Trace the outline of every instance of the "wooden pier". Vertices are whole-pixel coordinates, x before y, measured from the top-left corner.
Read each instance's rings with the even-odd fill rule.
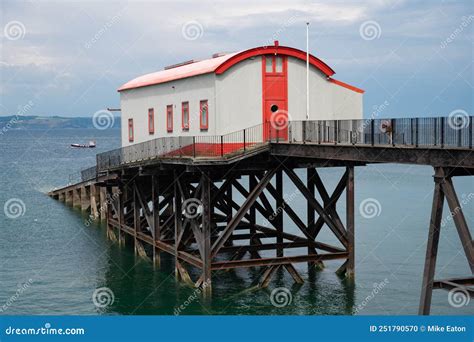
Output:
[[[107,236],[121,244],[131,244],[137,254],[151,259],[159,266],[161,253],[171,254],[175,260],[175,274],[178,279],[202,289],[205,296],[211,296],[213,272],[233,268],[262,267],[260,286],[267,286],[278,268],[285,269],[298,284],[304,281],[293,265],[297,263],[307,263],[309,267],[322,267],[326,260],[342,260],[337,273],[353,279],[355,272],[355,209],[354,196],[356,189],[354,182],[355,168],[372,163],[396,163],[430,165],[434,170],[434,192],[419,313],[429,315],[432,290],[459,288],[474,296],[474,243],[452,182],[453,177],[474,175],[473,130],[473,116],[468,116],[457,126],[445,118],[325,121],[291,121],[277,128],[271,123],[223,136],[207,137],[161,138],[97,155],[97,165],[83,171],[83,182],[49,192],[51,196],[83,210],[91,210],[91,217],[107,220]],[[448,204],[471,269],[471,276],[437,281],[434,277],[444,198]],[[345,170],[333,192],[329,193],[317,170],[341,166]],[[307,216],[301,218],[292,207],[291,199],[286,198],[285,186],[294,186],[306,202]],[[322,227],[327,226],[339,243],[333,245],[317,241]],[[343,221],[337,205],[341,201],[345,201],[346,214]],[[298,234],[288,232],[283,222],[289,222],[298,229]],[[381,121],[390,122],[390,132],[380,132]],[[198,279],[191,278],[189,268],[201,270]],[[257,219],[257,214],[264,218],[264,224]],[[290,249],[299,253],[287,254]]]

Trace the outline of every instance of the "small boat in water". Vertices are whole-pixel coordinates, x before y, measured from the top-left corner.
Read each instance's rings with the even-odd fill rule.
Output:
[[[96,146],[96,145],[95,141],[89,141],[89,143],[87,144],[71,144],[71,147],[76,148],[95,148]]]

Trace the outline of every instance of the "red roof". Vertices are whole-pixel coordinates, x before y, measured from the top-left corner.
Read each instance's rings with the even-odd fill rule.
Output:
[[[306,61],[306,52],[291,47],[281,46],[276,42],[274,46],[262,47],[255,48],[235,53],[228,54],[214,58],[199,61],[141,76],[130,81],[121,86],[118,91],[122,91],[142,87],[154,85],[204,74],[211,73],[221,74],[239,62],[248,58],[262,55],[275,54],[290,56]],[[313,66],[318,69],[329,78],[336,73],[330,67],[321,60],[310,54],[309,57],[309,63]],[[357,88],[338,81],[333,80],[334,84],[337,84],[358,92],[363,92],[363,90]]]
[[[171,81],[190,77],[208,73],[214,72],[216,68],[236,54],[237,53],[232,53],[226,55],[214,58],[203,60],[189,64],[140,76],[122,85],[118,90],[119,92],[124,90],[154,85]]]

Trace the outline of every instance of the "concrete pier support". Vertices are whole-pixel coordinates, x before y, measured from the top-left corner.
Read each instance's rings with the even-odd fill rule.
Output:
[[[66,205],[71,206],[73,206],[73,192],[72,190],[69,190],[65,191],[65,201]]]
[[[72,190],[73,203],[73,207],[76,208],[81,208],[81,190],[76,188]]]
[[[89,192],[90,196],[90,201],[91,215],[93,216],[94,220],[98,220],[99,218],[99,210],[98,206],[100,201],[98,190],[100,189],[95,185],[93,184],[89,186],[91,187]]]
[[[62,202],[65,202],[65,196],[66,198],[65,192],[60,192],[58,195],[58,200]]]
[[[82,211],[86,211],[90,208],[91,204],[90,199],[90,189],[88,185],[86,186],[82,186],[80,189],[81,209]]]
[[[107,205],[106,192],[106,188],[104,187],[100,187],[99,194],[100,202],[99,207],[100,215],[100,219],[101,221],[105,221],[107,216]]]

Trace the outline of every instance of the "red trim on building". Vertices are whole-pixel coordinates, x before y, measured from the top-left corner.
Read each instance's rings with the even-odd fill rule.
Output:
[[[250,49],[237,53],[233,53],[215,58],[208,59],[188,64],[174,68],[140,76],[122,85],[117,91],[120,91],[154,85],[195,76],[214,72],[217,74],[221,74],[236,64],[246,59],[253,57],[267,55],[272,55],[291,56],[306,62],[306,52],[295,48],[277,45],[271,46],[267,46]],[[309,63],[328,77],[335,74],[334,70],[321,60],[310,54],[309,57]]]
[[[166,122],[167,132],[169,133],[173,132],[173,105],[167,105],[166,110]]]
[[[128,132],[129,142],[133,142],[134,140],[134,133],[133,118],[129,118],[128,121]]]
[[[262,122],[267,123],[263,125],[263,136],[265,140],[272,136],[278,136],[283,139],[286,139],[287,135],[287,125],[284,124],[288,119],[288,70],[287,57],[276,55],[266,55],[262,57]],[[278,58],[281,58],[281,71],[277,71],[277,66],[276,68]],[[267,72],[267,60],[271,60],[272,70]],[[278,107],[275,112],[270,109],[274,105]],[[281,128],[277,128],[279,124],[283,124]],[[279,132],[275,133],[277,129]]]
[[[201,100],[200,103],[200,109],[199,113],[200,121],[200,130],[208,130],[209,122],[209,113],[208,100]],[[206,110],[206,122],[203,122],[203,111],[204,107]]]
[[[234,65],[242,61],[251,57],[259,56],[264,55],[274,55],[291,56],[301,60],[306,61],[306,52],[294,48],[283,46],[269,46],[267,47],[260,47],[247,50],[239,53],[233,56],[225,61],[216,68],[215,73],[218,74],[222,74],[223,73]],[[328,65],[319,59],[310,54],[309,57],[309,63],[318,69],[322,72],[328,77],[333,75],[336,73]]]
[[[154,108],[149,108],[148,111],[148,122],[149,134],[154,134]]]
[[[182,130],[186,130],[185,131],[189,130],[189,102],[185,101],[186,102],[182,102]],[[185,118],[185,109],[187,112],[187,118]]]
[[[332,78],[328,78],[329,82],[336,84],[345,88],[349,89],[358,93],[362,93],[366,92],[364,90],[348,84],[338,80]]]

